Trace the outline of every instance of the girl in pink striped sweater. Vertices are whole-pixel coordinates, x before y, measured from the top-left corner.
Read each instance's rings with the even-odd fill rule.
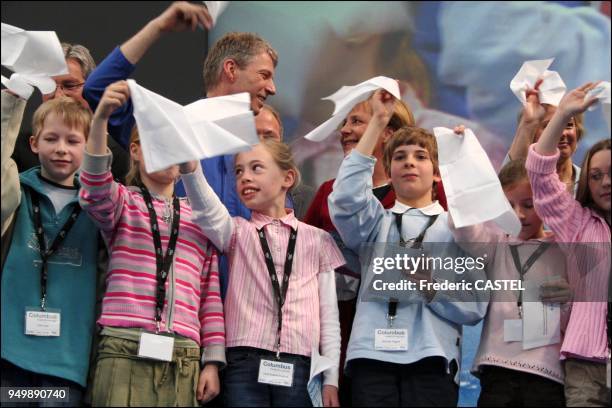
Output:
[[[584,112],[595,100],[585,100],[587,92],[596,85],[588,83],[565,95],[538,142],[530,147],[526,165],[534,194],[536,210],[544,222],[551,228],[559,242],[566,243],[567,255],[569,265],[568,276],[574,295],[574,302],[561,350],[562,357],[565,361],[565,393],[567,406],[608,406],[610,401],[606,383],[606,363],[610,364],[610,349],[606,326],[607,304],[610,268],[610,162],[610,139],[603,140],[593,146],[586,155],[579,183],[577,199],[573,198],[559,179],[555,169],[559,151],[557,147],[564,128],[572,116]],[[588,249],[575,243],[589,244]]]
[[[187,201],[178,199],[174,194],[174,184],[179,174],[178,165],[155,173],[146,173],[137,133],[133,131],[130,147],[132,166],[128,178],[135,186],[129,188],[114,181],[110,172],[111,155],[107,148],[106,126],[111,113],[123,105],[130,95],[126,81],[111,84],[106,90],[95,113],[80,176],[82,186],[80,204],[100,228],[108,248],[110,260],[106,277],[106,290],[98,323],[102,328],[92,392],[92,406],[198,406],[198,401],[208,401],[219,393],[218,366],[225,364],[225,336],[223,307],[220,296],[216,254],[211,244],[192,220],[192,211]]]

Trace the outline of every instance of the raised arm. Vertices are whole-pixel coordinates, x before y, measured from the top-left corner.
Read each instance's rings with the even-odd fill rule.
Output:
[[[354,149],[365,155],[372,155],[377,144],[379,137],[388,124],[394,110],[395,98],[388,92],[382,89],[378,89],[370,99],[373,113],[367,128],[364,134]]]
[[[81,188],[80,193],[80,205],[92,218],[101,230],[105,238],[109,238],[114,230],[122,209],[125,195],[129,193],[126,188],[113,180],[110,168],[112,156],[107,147],[107,126],[108,118],[114,110],[126,103],[129,97],[129,89],[126,81],[121,81],[108,86],[93,117],[82,167],[80,173]]]
[[[234,230],[234,222],[229,212],[220,200],[208,183],[197,161],[180,164],[181,177],[192,209],[192,220],[199,226],[206,236],[222,252],[226,252],[230,247],[232,237]]]
[[[589,83],[573,90],[564,96],[551,120],[537,143],[530,146],[526,166],[533,192],[536,210],[543,221],[555,234],[559,242],[571,242],[576,234],[581,230],[584,222],[589,219],[588,210],[583,208],[568,191],[556,172],[556,165],[559,154],[557,146],[565,126],[572,116],[585,111],[594,101],[585,100],[586,94],[595,84]]]
[[[205,6],[182,1],[174,3],[159,16],[152,20],[137,33],[120,47],[121,52],[131,64],[137,64],[151,46],[166,32],[177,32],[189,30],[194,31],[198,26],[202,26],[209,30],[212,26],[212,20]]]
[[[584,112],[590,106],[596,102],[597,99],[585,100],[587,92],[595,87],[596,83],[589,82],[573,90],[565,95],[560,102],[556,112],[542,134],[535,147],[535,151],[540,154],[546,156],[553,156],[557,151],[557,146],[567,123],[576,115]]]
[[[92,73],[87,79],[84,87],[83,94],[92,110],[96,110],[107,86],[117,81],[128,79],[134,70],[136,65],[154,43],[166,32],[192,30],[201,25],[209,29],[211,25],[211,19],[204,6],[183,2],[175,2],[159,16],[152,20],[136,34],[119,47],[112,51]],[[133,115],[133,106],[129,101],[114,112],[109,118],[108,131],[117,142],[127,150],[129,142],[130,133],[135,122]]]
[[[546,114],[546,108],[539,102],[538,91],[542,81],[540,78],[536,83],[533,89],[526,90],[527,101],[524,107],[521,115],[521,119],[519,123],[511,146],[508,155],[509,160],[525,159],[530,145],[534,142],[538,128],[541,126]]]
[[[387,125],[393,112],[394,100],[393,96],[384,90],[377,90],[372,98],[373,115],[364,134],[354,150],[343,161],[328,201],[331,220],[346,245],[355,251],[359,250],[360,245],[364,242],[373,242],[376,238],[385,211],[379,200],[372,194],[372,176],[376,160],[372,155],[380,135]]]
[[[6,227],[9,223],[13,214],[20,204],[21,194],[18,169],[16,163],[11,158],[19,132],[26,104],[26,100],[15,95],[4,89],[1,93],[1,199],[1,232],[4,234]]]

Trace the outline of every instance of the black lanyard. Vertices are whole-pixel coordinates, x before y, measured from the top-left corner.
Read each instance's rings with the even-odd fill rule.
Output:
[[[518,246],[510,246],[510,249],[514,264],[519,274],[522,282],[524,280],[524,276],[539,257],[550,247],[550,243],[542,243],[532,254],[523,265],[521,265],[520,258],[518,251]],[[519,312],[519,318],[522,318],[522,291],[519,291],[519,296],[517,301],[517,305]]]
[[[275,298],[277,305],[278,320],[277,339],[277,359],[280,355],[280,347],[282,324],[282,308],[286,299],[289,283],[290,276],[292,272],[292,266],[294,255],[295,246],[297,238],[297,230],[292,228],[290,233],[284,269],[282,288],[280,286],[277,277],[271,252],[266,239],[264,228],[257,230],[261,245],[264,253],[266,265],[269,273]]]
[[[156,214],[150,193],[145,186],[140,186],[143,197],[149,213],[149,217],[155,249],[156,263],[156,276],[157,280],[155,320],[158,333],[159,330],[166,292],[165,284],[168,276],[176,246],[179,231],[180,215],[180,204],[177,196],[173,196],[173,219],[171,229],[171,233],[165,256],[162,256],[162,249],[161,238]]]
[[[412,244],[411,248],[420,248],[423,241],[426,233],[429,228],[434,224],[438,217],[437,213],[436,215],[429,217],[429,221],[423,230],[415,239]],[[395,217],[396,226],[398,231],[399,237],[399,245],[403,247],[407,246],[409,242],[405,241],[402,237],[402,227],[403,213],[394,213]],[[396,317],[397,311],[398,299],[394,298],[390,298],[388,308],[387,318],[391,325],[393,321]]]
[[[74,224],[81,210],[80,205],[75,205],[74,209],[66,222],[62,227],[48,249],[46,247],[46,242],[44,236],[44,231],[41,217],[40,198],[37,192],[31,189],[31,199],[33,211],[33,216],[35,231],[38,240],[40,256],[42,261],[41,280],[41,309],[46,311],[47,295],[48,267],[48,260],[55,252],[63,241]]]

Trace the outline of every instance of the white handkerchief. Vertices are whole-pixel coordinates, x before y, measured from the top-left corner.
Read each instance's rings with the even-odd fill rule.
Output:
[[[539,95],[540,103],[546,103],[557,107],[566,90],[566,86],[560,76],[556,71],[550,71],[547,69],[555,59],[553,58],[542,60],[533,60],[524,62],[520,69],[510,83],[511,90],[524,105],[526,104],[526,92],[527,88],[533,88],[538,79],[542,78],[543,81],[539,88]]]
[[[184,107],[179,104],[138,85],[134,80],[128,80],[131,95],[134,107],[134,115],[138,128],[147,172],[155,172],[179,163],[249,150],[253,144],[258,143],[253,114],[250,110],[250,97],[247,93],[200,100]],[[239,136],[232,131],[238,131]]]
[[[0,76],[2,84],[7,88],[22,98],[26,100],[30,97],[34,89],[34,88],[17,73],[12,74],[10,79],[2,75]]]
[[[322,386],[323,382],[321,377],[323,372],[335,366],[335,363],[330,358],[320,355],[317,349],[313,347],[311,355],[311,363],[309,380],[307,386],[310,397],[314,407],[318,407],[323,406],[322,399]]]
[[[219,17],[225,10],[229,4],[229,1],[202,1],[206,6],[211,17],[213,22],[213,26],[215,25]]]
[[[51,31],[26,31],[17,27],[1,23],[1,42],[2,46],[1,61],[2,65],[14,72],[10,80],[3,78],[2,83],[13,91],[23,96],[24,90],[27,94],[28,88],[23,84],[28,84],[39,88],[44,95],[55,91],[55,82],[49,77],[68,73],[67,67],[60,42],[55,32]]]
[[[371,93],[381,88],[385,89],[397,99],[401,98],[398,84],[396,80],[382,76],[378,76],[353,86],[344,86],[332,95],[322,98],[324,100],[330,100],[335,103],[335,108],[332,117],[307,134],[305,138],[309,140],[318,142],[324,140],[332,134],[356,104],[369,98]]]
[[[504,194],[496,173],[488,157],[471,130],[466,128],[464,135],[457,135],[450,128],[436,127],[434,131],[438,146],[439,167],[447,199],[449,211],[457,228],[478,224],[492,220],[508,233],[516,237],[520,231],[521,225]]]
[[[594,98],[598,100],[595,104],[589,107],[588,110],[595,110],[599,104],[611,104],[611,82],[605,81],[600,83],[588,92],[585,97],[585,100],[593,99]]]

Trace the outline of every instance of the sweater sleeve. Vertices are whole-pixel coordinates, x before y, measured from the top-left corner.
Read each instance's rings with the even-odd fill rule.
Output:
[[[15,147],[26,104],[26,100],[17,97],[5,91],[1,92],[1,228],[3,235],[7,225],[9,225],[12,216],[20,204],[21,195],[19,175],[16,163],[11,157]]]
[[[223,366],[226,364],[225,353],[225,329],[223,305],[220,293],[220,285],[218,267],[218,259],[217,254],[211,244],[208,244],[207,259],[201,275],[201,300],[199,312],[199,316],[201,327],[201,339],[203,349],[202,358],[202,364],[214,362]]]
[[[340,331],[339,315],[336,292],[334,269],[323,272],[320,272],[318,276],[320,312],[320,351],[321,355],[330,359],[334,362],[334,366],[323,372],[324,376],[324,385],[330,385],[338,387],[339,368],[341,336]]]
[[[537,213],[543,221],[554,233],[558,242],[572,243],[590,217],[589,211],[581,206],[579,202],[575,200],[567,190],[565,184],[561,182],[556,171],[556,164],[560,154],[558,150],[555,155],[549,156],[539,155],[532,144],[529,149],[526,166],[534,197],[534,203]]]
[[[184,185],[192,210],[193,220],[220,251],[225,252],[230,248],[232,236],[235,229],[233,220],[230,214],[208,183],[199,165],[198,168],[192,173],[181,175]]]
[[[89,215],[101,231],[108,244],[113,235],[121,214],[125,200],[129,193],[126,187],[114,181],[110,169],[112,158],[110,152],[104,155],[91,155],[85,151],[83,162],[80,173],[80,178],[81,188],[79,192],[79,201],[81,206]]]
[[[338,176],[333,186],[333,191],[330,195],[328,200],[331,219],[345,244],[354,251],[358,251],[361,244],[365,242],[374,242],[384,215],[385,211],[379,200],[372,193],[372,175],[376,159],[362,154],[354,150],[343,161],[339,170]]]
[[[86,100],[93,111],[95,111],[107,86],[117,81],[128,79],[135,69],[135,65],[132,65],[125,57],[121,51],[120,47],[116,47],[98,66],[88,77],[83,88],[83,95]],[[108,129],[109,133],[124,149],[129,150],[129,140],[132,129],[135,123],[133,112],[133,105],[130,98],[122,107],[113,112],[108,122]]]

